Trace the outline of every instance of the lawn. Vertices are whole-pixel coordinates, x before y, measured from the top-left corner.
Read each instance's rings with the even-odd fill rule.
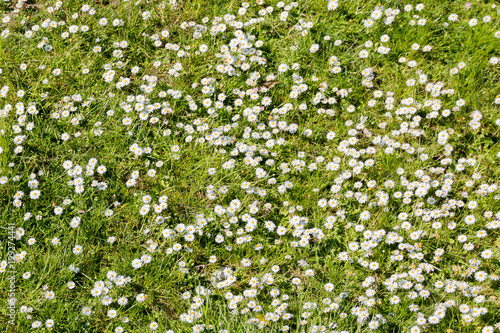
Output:
[[[281,1],[186,0],[4,1],[0,2],[0,326],[7,332],[163,333],[316,332],[340,333],[371,332],[407,333],[500,332],[500,5],[490,1],[422,1],[323,0]]]

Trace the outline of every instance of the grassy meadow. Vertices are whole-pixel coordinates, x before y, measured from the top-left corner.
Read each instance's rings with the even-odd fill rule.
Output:
[[[324,332],[346,333],[367,332],[413,333],[500,332],[500,31],[500,2],[431,0],[421,1],[322,0],[280,1],[186,0],[4,1],[0,2],[0,325],[7,332],[145,333]]]

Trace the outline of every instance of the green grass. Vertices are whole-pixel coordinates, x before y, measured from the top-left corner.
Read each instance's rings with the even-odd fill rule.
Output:
[[[12,268],[2,263],[0,278],[0,323],[6,332],[29,332],[36,321],[42,323],[38,331],[73,332],[132,332],[147,332],[154,321],[159,331],[278,332],[287,327],[289,332],[413,332],[420,315],[429,323],[419,326],[422,332],[488,332],[488,326],[500,331],[499,282],[500,234],[493,224],[500,220],[500,195],[495,187],[483,193],[482,184],[499,186],[500,65],[489,59],[500,56],[500,12],[493,2],[486,2],[424,1],[424,9],[406,11],[401,1],[347,1],[328,11],[326,1],[312,0],[297,2],[283,22],[278,1],[250,2],[244,15],[237,14],[244,3],[233,1],[180,1],[174,5],[165,1],[67,1],[55,11],[56,2],[25,2],[18,11],[15,2],[0,2],[0,87],[10,87],[0,99],[0,192],[1,260],[7,261],[9,243],[26,256],[14,266],[17,304],[14,323],[9,321],[8,292]],[[243,56],[241,49],[229,50],[236,76],[217,71],[217,65],[225,65],[222,48],[238,36],[241,30],[254,53]],[[368,241],[356,225],[373,232],[385,231],[370,251],[349,249],[349,243]],[[391,24],[384,24],[385,14],[370,28],[363,24],[378,6],[400,10]],[[73,176],[62,166],[66,160],[83,168],[84,192],[76,194]],[[191,323],[180,320],[190,310],[199,286],[211,291],[201,294],[200,318]],[[219,290],[212,281],[213,274],[229,266],[236,282]],[[112,302],[107,305],[91,294],[96,281],[107,281]],[[199,228],[190,242],[183,231],[174,238],[163,237],[164,230],[177,228],[180,224]],[[396,275],[413,283],[409,290],[388,288],[383,282]],[[429,324],[440,302],[453,301],[437,324]],[[237,198],[236,223],[227,214],[217,215],[217,206],[228,208]],[[463,305],[488,311],[470,320],[458,308]],[[450,94],[433,94],[426,84],[440,82]],[[109,270],[131,280],[120,286],[107,277]],[[255,100],[237,93],[256,88],[266,87]],[[224,32],[210,34],[216,16],[227,26]],[[284,235],[266,230],[267,220],[287,229]],[[339,147],[352,137],[357,137],[352,155]],[[7,223],[14,223],[21,235],[15,241],[9,238]],[[135,270],[131,262],[147,254],[152,261]],[[308,246],[297,246],[303,228],[310,233]],[[255,123],[248,119],[245,109],[260,106]],[[253,23],[236,28],[225,21],[227,14],[235,15],[233,21]],[[155,213],[154,206],[162,196],[168,197],[165,210]],[[449,285],[456,281],[456,291],[449,293],[435,285],[439,281]],[[212,77],[213,94],[202,93],[203,82]],[[164,48],[170,42],[191,55],[179,58],[178,51]],[[479,129],[469,125],[475,110],[481,114]],[[450,131],[446,146],[438,143],[438,132]],[[289,92],[304,83],[308,88],[293,99]],[[139,109],[159,104],[143,121]],[[141,214],[144,196],[151,196],[149,213]],[[334,104],[313,101],[317,94],[337,100]],[[409,291],[427,290],[430,296],[410,298]],[[229,292],[242,298],[235,308],[225,294]],[[41,25],[46,20],[66,23],[51,29]],[[194,36],[194,27],[183,28],[185,22],[195,22],[202,35]],[[151,36],[168,31],[157,48]],[[359,264],[363,260],[380,264],[376,271]],[[319,200],[337,200],[337,206],[320,207]],[[130,149],[133,144],[151,151],[136,155]],[[88,162],[97,159],[92,175],[85,175]],[[413,192],[426,185],[429,192],[420,198]],[[295,226],[297,216],[308,220],[302,229]],[[387,242],[391,231],[401,236],[397,242]],[[412,202],[406,203],[394,193],[407,193]],[[126,185],[136,170],[139,174],[133,187]],[[107,83],[102,75],[113,69],[114,78]],[[358,320],[354,308],[368,315],[365,321]],[[257,297],[244,297],[248,289],[258,289]],[[448,180],[453,179],[445,196],[439,194]],[[409,229],[397,216],[408,213]],[[288,306],[276,313],[275,299]],[[171,71],[177,62],[183,64],[176,77]],[[257,178],[256,168],[263,168],[268,176]],[[272,13],[262,16],[258,12],[272,5]],[[115,85],[126,77],[131,83],[120,88]],[[78,228],[69,226],[74,217],[81,219]],[[268,273],[274,277],[269,285],[261,280]],[[376,51],[382,45],[391,49],[386,55]],[[277,70],[282,63],[291,67],[283,74]],[[29,198],[33,190],[41,190],[39,199]],[[338,308],[327,312],[328,302],[338,303]],[[293,123],[299,127],[295,133],[284,129]],[[261,105],[262,97],[271,97],[271,105]],[[89,317],[81,313],[84,306],[93,309]],[[362,72],[371,67],[368,85]],[[339,260],[342,252],[349,253],[350,261]],[[80,31],[63,36],[75,24]],[[188,96],[198,104],[196,110],[190,108]],[[367,210],[371,216],[364,222],[359,216]],[[464,222],[469,215],[476,216],[473,225]],[[248,230],[247,215],[257,221]],[[325,223],[332,215],[337,219],[329,228]],[[248,283],[255,277],[261,282],[254,288]],[[457,23],[448,20],[451,13],[459,15]],[[45,291],[53,291],[56,297],[47,300]],[[202,44],[209,46],[206,53],[197,52]],[[84,250],[77,255],[72,252],[77,244]],[[329,293],[324,287],[328,282],[336,287]],[[143,303],[135,298],[142,293],[148,296]],[[277,314],[278,320],[265,319],[266,314]],[[475,277],[478,271],[488,275],[485,280]],[[127,40],[126,49],[112,45]],[[370,307],[360,297],[374,298]],[[115,318],[107,316],[110,309],[118,310]],[[330,191],[334,184],[341,185],[337,194]],[[18,135],[26,135],[21,144],[14,141]],[[101,164],[107,168],[102,175],[96,171]],[[341,182],[338,178],[347,171],[352,173]],[[123,25],[113,26],[114,19],[123,19]],[[413,154],[403,150],[402,145],[413,147]],[[395,181],[393,189],[384,185],[387,180]],[[359,57],[362,50],[369,50],[368,58]],[[210,108],[202,105],[207,97],[212,101]],[[217,135],[228,142],[217,146]],[[326,139],[331,130],[337,134],[333,140]],[[216,198],[211,200],[209,189],[215,188]],[[478,208],[467,208],[470,201],[476,201]],[[183,249],[169,254],[176,243]],[[128,298],[128,304],[119,305],[120,297]],[[319,51],[310,52],[311,45],[319,44]],[[449,71],[465,62],[455,75]],[[369,286],[363,283],[370,276],[375,281]],[[412,304],[420,306],[418,312],[409,311]],[[56,216],[54,208],[63,207],[63,213]],[[472,251],[463,249],[466,243],[473,243]],[[342,67],[338,74],[332,72],[333,65]],[[225,236],[222,244],[216,241],[217,234]],[[243,258],[252,261],[248,268],[242,264]],[[423,26],[409,22],[427,19]],[[294,160],[302,160],[302,168],[296,168]],[[392,304],[392,296],[400,297],[400,303]],[[222,166],[233,158],[233,168]],[[56,323],[50,328],[45,325],[50,318]],[[370,322],[379,324],[376,330],[369,329]],[[101,17],[108,20],[107,26],[100,26]],[[38,46],[44,39],[50,50]],[[279,297],[270,296],[273,289],[279,290]],[[253,82],[247,82],[257,72],[260,76]],[[154,77],[151,87],[144,76]],[[358,152],[374,148],[375,154]],[[380,195],[390,199],[380,205]],[[261,65],[251,56],[263,57]],[[261,308],[249,307],[251,299]],[[285,181],[293,184],[283,192]],[[430,106],[438,104],[436,116]],[[385,148],[396,144],[391,154]],[[445,250],[438,259],[435,250]],[[484,303],[473,297],[484,295]],[[434,267],[426,272],[423,263]],[[329,63],[335,55],[339,64]],[[37,114],[27,109],[34,104]],[[87,4],[93,12],[81,10]],[[127,116],[132,124],[122,124]],[[468,24],[475,17],[478,25]],[[404,179],[397,169],[404,168]]]

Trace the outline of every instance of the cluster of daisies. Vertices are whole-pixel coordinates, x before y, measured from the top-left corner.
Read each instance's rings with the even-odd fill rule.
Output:
[[[7,213],[1,218],[15,224],[15,254],[1,253],[0,282],[7,283],[15,276],[17,292],[7,300],[16,310],[15,331],[43,328],[60,330],[137,332],[160,330],[168,332],[333,332],[382,331],[421,332],[500,331],[498,312],[500,268],[500,197],[497,173],[500,96],[489,96],[477,76],[498,82],[500,30],[496,5],[462,3],[437,16],[428,4],[363,4],[359,7],[335,0],[319,1],[311,7],[307,3],[260,0],[230,4],[224,14],[194,18],[187,1],[148,2],[128,0],[89,4],[58,1],[36,6],[21,0],[0,5],[0,45],[9,55],[0,69],[0,196]],[[486,51],[477,64],[446,52],[448,34],[460,32]],[[483,90],[485,97],[467,98],[470,88]],[[50,254],[61,264],[45,266]],[[16,45],[32,50],[26,56]],[[64,301],[78,312],[66,309]],[[6,249],[7,237],[0,239]]]

